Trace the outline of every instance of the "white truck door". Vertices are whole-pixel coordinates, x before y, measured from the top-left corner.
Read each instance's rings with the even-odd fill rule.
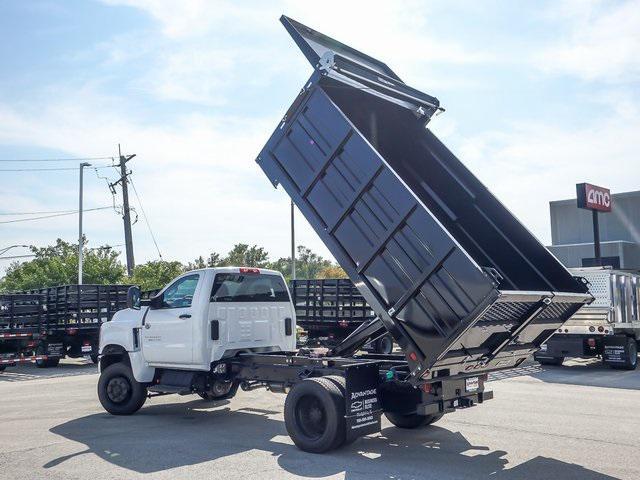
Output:
[[[145,359],[150,365],[190,365],[193,361],[193,322],[199,321],[195,314],[198,310],[194,308],[198,300],[198,289],[201,277],[200,273],[190,273],[178,278],[168,287],[163,292],[162,307],[149,310],[145,318],[142,333],[142,347]]]

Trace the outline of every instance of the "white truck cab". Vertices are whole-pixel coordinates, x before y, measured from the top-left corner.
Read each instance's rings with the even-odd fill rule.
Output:
[[[104,407],[113,413],[127,413],[128,408],[120,408],[131,399],[131,381],[143,385],[154,384],[160,388],[170,380],[169,385],[172,389],[184,387],[204,397],[212,396],[210,383],[203,377],[201,390],[194,389],[195,373],[209,374],[215,362],[244,353],[260,353],[295,350],[295,313],[285,281],[281,273],[272,270],[241,267],[224,267],[194,270],[177,277],[144,306],[134,305],[116,313],[111,321],[103,324],[100,333],[100,366],[103,391],[99,391]],[[120,379],[123,369],[129,369],[130,378]],[[136,406],[143,399],[139,398],[128,407]],[[223,390],[231,385],[225,384]]]

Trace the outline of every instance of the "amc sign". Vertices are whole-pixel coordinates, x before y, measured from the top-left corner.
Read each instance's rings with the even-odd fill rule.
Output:
[[[610,190],[602,187],[600,187],[586,183],[576,184],[577,196],[577,204],[578,208],[608,212],[612,211],[612,202]]]

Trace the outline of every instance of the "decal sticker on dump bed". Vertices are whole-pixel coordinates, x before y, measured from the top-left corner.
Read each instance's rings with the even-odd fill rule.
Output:
[[[378,375],[378,366],[374,364],[365,364],[348,367],[345,374],[346,379],[345,406],[347,430],[347,440],[380,431],[381,426],[380,422],[381,410],[377,395]]]

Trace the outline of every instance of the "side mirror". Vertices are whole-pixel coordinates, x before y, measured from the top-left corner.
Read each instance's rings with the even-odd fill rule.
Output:
[[[140,309],[140,300],[141,296],[139,287],[135,286],[130,286],[127,292],[127,308],[136,309]]]
[[[158,309],[162,308],[163,304],[163,294],[159,294],[150,298],[149,303],[150,309]]]

